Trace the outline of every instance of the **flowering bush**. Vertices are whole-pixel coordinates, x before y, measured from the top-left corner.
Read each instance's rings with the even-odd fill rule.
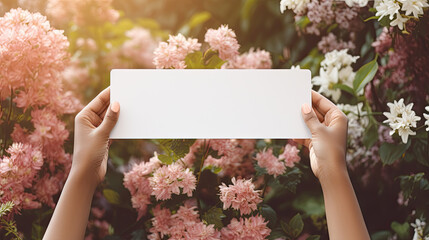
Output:
[[[197,1],[186,0],[174,5],[169,0],[95,0],[75,1],[41,0],[33,1],[0,1],[0,205],[0,235],[3,239],[42,238],[70,167],[73,135],[72,117],[79,109],[109,84],[109,71],[114,68],[204,69],[247,68],[306,68],[312,71],[314,89],[332,100],[348,116],[349,126],[346,158],[350,174],[372,239],[429,239],[429,228],[426,223],[429,216],[429,150],[429,70],[428,0],[357,0],[335,1],[331,0]],[[308,165],[308,150],[290,140],[270,139],[193,139],[115,141],[111,147],[106,179],[96,192],[85,239],[327,239],[327,228],[321,190]],[[189,102],[188,111],[196,111]]]

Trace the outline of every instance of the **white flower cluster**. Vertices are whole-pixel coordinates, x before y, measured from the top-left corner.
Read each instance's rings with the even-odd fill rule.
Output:
[[[374,4],[376,11],[376,16],[378,16],[379,22],[383,17],[388,16],[391,21],[390,24],[392,26],[398,26],[399,30],[403,30],[406,22],[411,18],[419,18],[424,12],[423,8],[429,7],[428,0],[376,0]]]
[[[424,229],[426,225],[426,223],[422,220],[418,219],[417,218],[415,223],[411,223],[411,225],[414,229],[414,233],[413,240],[429,240],[429,235],[424,236]]]
[[[334,88],[335,84],[342,84],[353,88],[353,82],[355,75],[351,66],[352,63],[355,63],[359,56],[352,56],[347,53],[348,49],[344,49],[339,51],[334,50],[325,54],[325,59],[321,62],[320,75],[313,78],[312,81],[313,85],[320,86],[318,91],[326,96],[331,97],[336,102],[338,101],[341,95],[341,90],[338,88]]]
[[[416,133],[411,128],[411,126],[415,128],[417,123],[422,117],[417,116],[412,109],[413,103],[406,105],[404,103],[404,99],[401,98],[399,101],[394,100],[394,103],[389,103],[387,104],[390,109],[390,112],[386,112],[382,113],[388,118],[383,123],[388,123],[391,128],[390,134],[393,135],[396,131],[402,139],[403,143],[407,143],[409,135],[416,135]]]
[[[368,117],[366,116],[367,112],[363,110],[363,103],[358,103],[358,105],[341,104],[337,104],[337,107],[345,113],[348,119],[348,135],[350,146],[347,150],[347,161],[350,162],[354,159],[363,158],[367,152],[366,148],[363,146],[362,141],[365,130],[369,123]]]
[[[429,133],[429,114],[424,113],[423,115],[426,120],[425,123],[426,127],[427,125],[426,131],[428,131]],[[426,106],[425,109],[428,113],[429,111],[429,106]]]
[[[354,7],[352,6],[358,5],[360,7],[364,7],[368,4],[368,0],[345,0],[345,3],[350,7]]]
[[[280,5],[280,10],[283,14],[286,9],[290,9],[294,11],[297,14],[303,13],[307,8],[307,4],[311,1],[309,0],[281,0]]]

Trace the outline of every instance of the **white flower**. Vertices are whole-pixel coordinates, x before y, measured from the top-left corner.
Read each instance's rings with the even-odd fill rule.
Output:
[[[416,127],[417,123],[421,118],[415,114],[415,113],[412,109],[414,103],[410,103],[406,107],[402,98],[398,101],[394,100],[394,103],[389,103],[387,104],[391,112],[386,112],[382,113],[388,118],[383,123],[389,123],[389,125],[392,129],[390,133],[392,136],[396,131],[401,138],[403,143],[407,143],[409,135],[414,135],[417,133],[413,131],[412,132],[411,127]]]
[[[286,9],[290,9],[294,11],[297,14],[301,13],[305,11],[307,7],[307,4],[311,1],[309,0],[281,0],[280,5],[280,10],[283,14]]]
[[[403,12],[404,10],[406,15],[411,16],[411,14],[416,18],[418,18],[419,15],[423,15],[423,8],[425,7],[429,7],[429,5],[427,2],[427,0],[398,0],[402,3],[402,7],[401,9]]]
[[[363,103],[361,102],[356,105],[342,104],[337,104],[337,107],[345,113],[348,119],[348,136],[350,139],[351,146],[357,148],[361,146],[360,141],[363,137],[365,130],[369,123],[367,115],[367,112],[363,110]]]
[[[292,65],[290,69],[293,70],[297,70],[301,69],[300,66],[301,65]]]
[[[408,20],[408,18],[404,17],[402,17],[402,15],[398,13],[397,15],[396,13],[396,18],[392,21],[390,23],[391,26],[398,26],[399,29],[402,30],[404,29],[404,25]]]
[[[428,126],[426,129],[426,131],[427,131],[429,132],[429,114],[424,113],[423,115],[426,120],[425,123],[426,126]],[[425,109],[428,113],[429,111],[429,106],[426,106]]]
[[[429,239],[429,235],[424,236],[424,229],[426,225],[427,224],[423,221],[425,220],[418,219],[417,218],[415,223],[411,223],[411,225],[414,229],[414,233],[413,240],[425,240]]]
[[[341,90],[337,88],[333,88],[335,84],[343,84],[352,87],[353,85],[353,80],[355,76],[355,72],[353,72],[353,67],[352,69],[351,64],[356,62],[356,60],[360,57],[347,54],[347,49],[339,51],[335,50],[325,54],[325,59],[321,62],[320,75],[313,78],[312,81],[313,85],[320,86],[318,91],[331,98],[336,102],[338,101],[341,95]]]
[[[352,7],[356,4],[360,7],[364,7],[368,4],[368,0],[345,0],[346,4],[350,7]]]
[[[379,16],[379,21],[385,16],[389,15],[390,20],[392,20],[395,14],[399,13],[400,7],[398,3],[396,1],[392,0],[381,0],[376,7],[376,16]]]

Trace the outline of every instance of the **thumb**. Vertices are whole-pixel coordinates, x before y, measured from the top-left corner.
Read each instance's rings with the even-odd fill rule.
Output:
[[[117,120],[118,120],[120,107],[119,103],[115,101],[116,102],[111,103],[103,120],[100,126],[99,127],[99,131],[108,136],[113,128],[116,124]]]
[[[302,115],[304,120],[306,124],[310,130],[312,134],[314,134],[318,132],[323,127],[324,127],[322,123],[321,124],[316,115],[316,114],[312,108],[307,104],[303,104],[301,108]]]

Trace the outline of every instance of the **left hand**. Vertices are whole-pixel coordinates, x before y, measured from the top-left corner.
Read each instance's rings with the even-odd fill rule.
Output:
[[[106,88],[97,96],[83,109],[78,113],[75,120],[74,152],[71,173],[76,174],[80,177],[89,181],[88,183],[95,186],[102,182],[106,173],[107,165],[109,142],[109,135],[118,120],[120,107],[118,102],[114,102],[109,105],[110,101],[110,88]]]

